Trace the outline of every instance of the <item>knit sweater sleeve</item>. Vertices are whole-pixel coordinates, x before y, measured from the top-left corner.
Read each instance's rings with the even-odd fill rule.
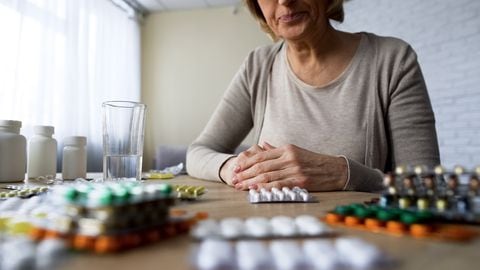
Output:
[[[408,44],[403,42],[403,46],[398,46],[389,52],[387,61],[390,71],[383,66],[384,70],[379,70],[379,76],[388,81],[388,88],[380,90],[385,93],[384,118],[391,165],[385,167],[392,169],[400,165],[424,165],[432,167],[441,163],[435,127],[435,120],[424,79],[414,51]],[[349,179],[345,189],[361,191],[372,191],[382,188],[383,168],[370,168],[353,160],[348,160],[349,166]]]
[[[253,57],[252,52],[241,66],[231,82],[220,102],[203,131],[189,147],[187,154],[187,158],[186,165],[188,174],[194,177],[203,179],[220,181],[219,171],[224,162],[234,155],[232,154],[246,136],[253,126],[253,120],[251,106],[251,94],[249,91],[248,76],[251,59]]]
[[[432,108],[423,76],[417,60],[416,54],[410,46],[408,46],[399,72],[400,76],[394,81],[389,92],[391,101],[388,107],[388,129],[391,139],[391,148],[393,159],[393,164],[397,165],[421,165],[434,166],[440,164],[440,158],[437,139],[434,114]]]

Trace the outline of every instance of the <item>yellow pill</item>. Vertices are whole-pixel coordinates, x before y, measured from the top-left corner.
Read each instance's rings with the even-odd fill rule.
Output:
[[[410,200],[407,198],[400,198],[399,201],[399,206],[401,209],[405,209],[409,207],[410,205]]]
[[[429,205],[428,201],[429,200],[425,199],[422,198],[417,200],[417,208],[420,210],[424,210],[428,209]]]

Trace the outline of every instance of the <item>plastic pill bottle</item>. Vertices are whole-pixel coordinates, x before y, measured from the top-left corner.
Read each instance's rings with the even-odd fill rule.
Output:
[[[72,136],[64,139],[64,143],[62,163],[62,178],[67,180],[79,178],[86,178],[87,164],[87,159],[86,148],[87,138],[82,136]]]
[[[54,126],[34,126],[33,128],[34,136],[29,140],[28,151],[28,156],[27,173],[29,179],[34,179],[41,176],[44,177],[48,176],[55,177],[57,168],[57,142],[52,136],[54,133]]]
[[[20,129],[22,125],[21,121],[7,120],[0,120],[0,182],[12,182],[23,181],[25,177],[26,165],[27,158],[26,153],[26,140],[24,136],[20,135]]]

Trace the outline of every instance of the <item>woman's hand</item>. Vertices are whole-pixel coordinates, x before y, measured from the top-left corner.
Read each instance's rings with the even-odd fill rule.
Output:
[[[233,186],[234,184],[232,183],[234,179],[235,174],[239,171],[239,169],[237,165],[238,160],[245,160],[251,157],[260,152],[264,151],[264,149],[258,145],[255,145],[239,154],[239,156],[228,159],[222,166],[220,170],[220,175],[221,179],[229,185]]]
[[[347,180],[348,170],[348,166],[346,160],[342,157],[337,157],[320,154],[312,152],[294,145],[286,145],[278,148],[264,142],[261,146],[254,146],[248,150],[242,153],[234,159],[232,183],[236,189],[245,190],[250,188],[257,189],[263,188],[270,189],[274,187],[280,188],[285,186],[289,187],[298,186],[311,191],[324,191],[339,190],[343,189]]]

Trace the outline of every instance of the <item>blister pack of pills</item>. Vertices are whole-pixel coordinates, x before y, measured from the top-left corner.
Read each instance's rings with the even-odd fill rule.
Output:
[[[207,192],[206,188],[203,186],[180,185],[179,185],[175,185],[174,188],[177,194],[177,198],[181,199],[182,200],[195,200]]]
[[[0,192],[0,200],[5,200],[9,198],[15,197],[24,198],[29,198],[33,196],[38,195],[45,193],[49,190],[49,188],[44,186],[39,186],[31,187],[21,186],[9,185],[2,189],[10,190],[11,191],[6,191]]]
[[[325,222],[333,226],[346,226],[350,228],[360,229],[399,236],[411,236],[417,238],[426,238],[453,241],[467,241],[472,240],[477,237],[478,233],[467,227],[451,224],[442,224],[438,218],[432,213],[426,210],[419,212],[409,210],[393,208],[386,208],[375,205],[353,204],[348,205],[339,205],[325,216]]]
[[[331,236],[335,233],[331,228],[322,222],[317,217],[307,215],[303,215],[294,218],[285,216],[277,216],[272,218],[258,217],[251,217],[246,219],[234,218],[226,218],[217,221],[212,219],[202,220],[192,229],[191,234],[195,239],[209,239],[213,238],[234,239],[260,239],[283,238]]]
[[[250,203],[307,203],[318,202],[315,197],[311,196],[307,190],[296,187],[291,189],[287,187],[283,187],[281,190],[274,187],[270,191],[264,188],[260,189],[260,192],[253,189],[249,190],[248,199]]]
[[[213,239],[203,241],[194,252],[194,268],[202,270],[231,269],[247,270],[256,269],[280,269],[284,270],[305,269],[320,269],[324,270],[343,269],[373,269],[389,264],[391,260],[376,247],[369,243],[357,238],[338,238],[333,241],[324,239],[311,239],[300,242],[289,240],[274,240],[267,243],[260,241],[238,241],[234,243],[225,240]]]

